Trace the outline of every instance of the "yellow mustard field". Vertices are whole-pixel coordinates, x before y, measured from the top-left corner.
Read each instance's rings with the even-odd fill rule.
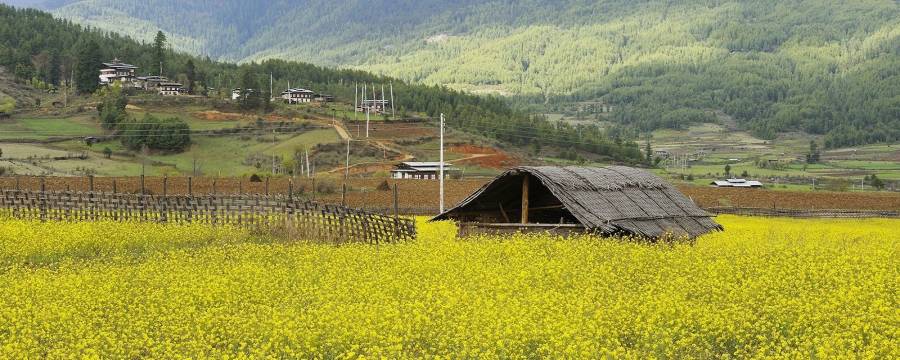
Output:
[[[229,228],[102,223],[88,224],[41,223],[0,220],[0,358],[416,358],[420,357],[535,358],[853,358],[886,359],[900,356],[900,220],[809,220],[719,217],[727,231],[700,238],[695,245],[642,245],[620,240],[591,238],[561,239],[548,236],[522,236],[455,240],[453,224],[420,224],[420,237],[415,243],[335,246],[276,240]]]

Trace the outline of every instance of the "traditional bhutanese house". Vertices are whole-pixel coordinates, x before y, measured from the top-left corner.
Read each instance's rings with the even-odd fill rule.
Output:
[[[135,78],[135,72],[138,67],[130,64],[122,63],[119,59],[115,59],[110,62],[102,63],[103,67],[100,71],[99,80],[101,85],[108,85],[117,81],[121,82],[124,86],[132,86]]]
[[[715,181],[709,184],[715,187],[723,187],[746,188],[759,188],[764,187],[762,183],[758,181],[749,180],[741,179],[729,179],[723,180]]]
[[[281,97],[285,102],[289,104],[308,103],[313,102],[317,95],[314,91],[306,89],[298,88],[293,88],[285,91],[281,93]]]
[[[160,83],[169,82],[171,81],[163,76],[142,76],[136,78],[135,83],[136,87],[149,91],[156,91]]]
[[[166,96],[176,96],[181,95],[186,92],[181,83],[173,82],[163,82],[159,83],[157,87],[159,95]]]
[[[723,229],[709,215],[672,186],[651,173],[630,167],[614,166],[600,168],[586,167],[544,167],[520,167],[509,170],[471,195],[455,207],[438,216],[433,220],[454,220],[460,223],[460,236],[482,233],[511,233],[521,231],[547,231],[558,234],[589,233],[604,235],[632,235],[653,240],[666,236],[694,238],[708,232]]]
[[[440,176],[441,162],[404,162],[395,166],[391,173],[393,179],[439,179]],[[444,170],[445,178],[451,176],[452,173],[459,172],[459,169],[455,168],[450,164],[445,162],[444,165]]]

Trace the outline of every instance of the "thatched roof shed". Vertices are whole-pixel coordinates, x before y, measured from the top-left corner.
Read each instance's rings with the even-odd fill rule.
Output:
[[[643,170],[622,166],[598,167],[543,167],[520,167],[509,170],[471,195],[455,207],[438,216],[433,220],[455,220],[461,223],[464,233],[491,232],[511,232],[523,230],[549,230],[560,233],[587,232],[609,235],[634,235],[654,239],[668,234],[693,238],[708,232],[723,229],[711,217],[676,189],[655,175]]]

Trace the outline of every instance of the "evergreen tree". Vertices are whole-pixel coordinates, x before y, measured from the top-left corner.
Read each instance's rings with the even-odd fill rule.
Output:
[[[154,39],[153,46],[153,53],[154,67],[160,67],[160,76],[163,76],[162,70],[164,67],[166,58],[165,53],[167,40],[166,36],[162,31],[158,31]]]
[[[258,79],[255,73],[248,68],[241,73],[241,96],[239,101],[240,107],[244,110],[253,110],[257,109],[262,105]]]
[[[76,90],[80,93],[91,93],[97,89],[99,82],[99,71],[102,65],[102,54],[99,44],[93,39],[89,39],[76,46],[77,56],[77,62],[75,72],[75,84]]]
[[[189,59],[185,66],[185,72],[187,79],[186,85],[189,93],[194,95],[194,85],[196,81],[196,68],[194,63],[192,59]]]

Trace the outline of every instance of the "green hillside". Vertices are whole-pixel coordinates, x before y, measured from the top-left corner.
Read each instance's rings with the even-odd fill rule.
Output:
[[[54,18],[49,14],[36,10],[20,10],[0,5],[0,68],[10,69],[17,84],[30,84],[40,88],[60,87],[70,77],[81,96],[91,95],[97,87],[98,74],[103,62],[117,57],[138,66],[141,74],[156,74],[162,61],[164,75],[179,81],[213,106],[240,106],[240,111],[262,114],[272,109],[259,101],[270,98],[268,85],[271,78],[273,90],[286,89],[289,84],[311,88],[323,93],[334,95],[345,104],[353,104],[355,84],[393,84],[397,114],[415,114],[433,119],[442,114],[446,114],[448,126],[456,130],[496,140],[522,148],[539,149],[543,146],[579,151],[590,158],[629,163],[641,161],[641,154],[634,140],[607,132],[596,126],[578,126],[555,123],[514,109],[498,98],[477,96],[441,87],[407,83],[399,80],[350,69],[331,69],[305,63],[272,59],[257,63],[234,64],[202,58],[171,50],[157,52],[153,45],[137,42],[121,35],[84,27]],[[259,102],[232,104],[228,101],[233,87],[262,89],[255,97]],[[115,113],[100,113],[105,125],[122,122]]]
[[[519,96],[527,103],[551,109],[559,105],[588,99],[612,106],[613,112],[602,116],[641,132],[661,127],[682,128],[688,123],[716,121],[715,113],[725,113],[758,136],[772,139],[780,132],[800,130],[815,134],[827,134],[826,147],[897,141],[900,129],[900,4],[892,0],[841,1],[817,0],[737,0],[599,1],[563,0],[550,2],[521,0],[353,1],[155,1],[151,4],[139,1],[85,0],[57,8],[55,13],[78,22],[134,36],[147,41],[158,28],[170,32],[175,48],[218,58],[245,61],[272,58],[299,60],[325,65],[350,66],[418,83],[446,85],[457,89]]]

